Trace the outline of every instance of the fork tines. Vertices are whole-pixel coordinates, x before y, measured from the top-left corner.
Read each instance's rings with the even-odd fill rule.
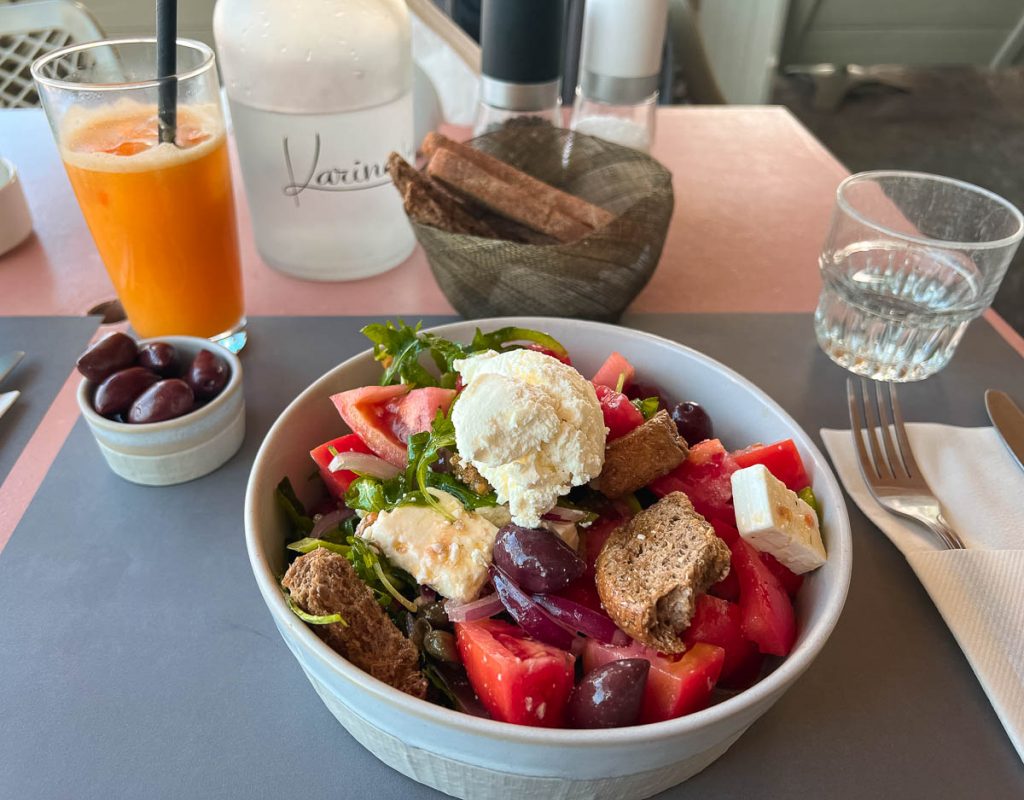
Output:
[[[860,379],[860,393],[862,397],[862,403],[858,401],[853,379],[847,378],[847,393],[854,438],[861,464],[866,470],[870,468],[876,478],[903,480],[921,477],[921,472],[914,458],[907,436],[902,413],[896,389],[892,384],[887,384],[887,392],[881,383],[875,383],[872,391],[870,380]]]

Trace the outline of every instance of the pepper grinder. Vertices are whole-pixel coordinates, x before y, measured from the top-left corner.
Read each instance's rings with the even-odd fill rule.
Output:
[[[658,86],[667,20],[667,0],[587,0],[584,13],[581,66],[571,124],[572,129],[645,152],[649,150],[654,134]]]
[[[482,70],[480,100],[474,128],[475,136],[508,124],[549,124],[561,127],[560,102],[561,56],[564,22],[564,3],[559,0],[483,0],[481,15]]]

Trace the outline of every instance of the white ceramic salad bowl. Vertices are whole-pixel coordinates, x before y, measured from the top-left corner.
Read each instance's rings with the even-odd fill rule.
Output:
[[[419,782],[461,798],[645,798],[688,779],[714,761],[798,679],[822,649],[843,608],[851,575],[851,537],[843,495],[823,455],[792,418],[755,386],[711,358],[666,339],[612,325],[551,318],[506,318],[453,323],[434,330],[447,338],[468,342],[477,326],[486,331],[512,324],[544,331],[563,342],[580,372],[591,376],[612,350],[620,351],[636,367],[639,380],[659,386],[666,397],[699,401],[713,417],[717,437],[734,446],[792,438],[799,448],[824,511],[823,533],[829,562],[808,577],[795,603],[799,637],[790,655],[770,674],[747,690],[698,713],[650,725],[600,730],[540,729],[478,718],[410,697],[371,677],[334,652],[289,610],[277,582],[286,567],[286,522],[273,497],[280,478],[288,475],[300,494],[310,470],[309,449],[346,430],[329,398],[330,394],[379,381],[380,368],[368,351],[337,366],[300,394],[279,417],[261,446],[248,483],[245,512],[247,546],[256,581],[281,634],[325,704],[348,731],[383,762]]]

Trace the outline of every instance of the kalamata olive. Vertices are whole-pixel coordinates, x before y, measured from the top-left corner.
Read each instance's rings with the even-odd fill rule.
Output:
[[[177,353],[173,345],[165,342],[151,342],[140,347],[138,353],[138,364],[166,378],[175,377],[178,371]]]
[[[570,728],[604,728],[628,726],[636,723],[640,712],[651,662],[642,658],[616,660],[596,668],[585,674],[570,696],[567,709],[567,718]]]
[[[195,397],[199,400],[208,400],[218,395],[227,383],[230,373],[227,363],[212,352],[207,350],[202,350],[196,355],[187,372],[185,378],[194,391]]]
[[[450,624],[443,602],[437,601],[428,604],[424,606],[421,612],[423,618],[429,622],[434,627],[444,627]]]
[[[154,384],[135,400],[128,413],[128,420],[132,423],[151,423],[179,417],[191,411],[194,406],[194,396],[191,387],[181,379],[165,379]]]
[[[76,364],[78,370],[86,379],[99,383],[114,373],[131,366],[135,363],[137,352],[136,343],[132,338],[121,332],[115,332],[96,343],[80,356]]]
[[[493,550],[493,562],[521,588],[526,592],[543,593],[558,591],[585,573],[586,565],[576,552],[556,535],[546,530],[525,528],[514,524],[507,524],[498,531]]]
[[[690,445],[713,438],[713,425],[710,417],[702,406],[694,402],[683,402],[676,405],[671,412],[671,417],[676,424],[679,433]]]
[[[160,380],[159,376],[145,368],[136,366],[121,370],[111,375],[102,382],[97,389],[94,398],[94,406],[97,412],[105,416],[110,416],[128,411],[136,399],[145,391]]]
[[[439,660],[456,663],[460,661],[455,638],[450,632],[434,630],[425,635],[423,639],[423,650],[429,655]]]

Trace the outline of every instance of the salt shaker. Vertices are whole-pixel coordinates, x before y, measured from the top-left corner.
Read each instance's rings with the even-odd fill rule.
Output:
[[[482,75],[479,107],[473,133],[478,135],[508,124],[550,124],[561,127],[560,102],[561,59],[564,21],[564,4],[559,0],[483,0],[481,18]]]
[[[414,236],[385,166],[392,150],[411,161],[414,155],[410,16],[402,0],[217,0],[214,16],[214,30],[257,247],[264,260],[276,270],[299,278],[328,281],[356,279],[380,273],[406,260],[415,245]]]
[[[667,0],[587,0],[584,15],[580,77],[570,126],[575,130],[646,152],[653,140],[659,79],[667,19]]]

